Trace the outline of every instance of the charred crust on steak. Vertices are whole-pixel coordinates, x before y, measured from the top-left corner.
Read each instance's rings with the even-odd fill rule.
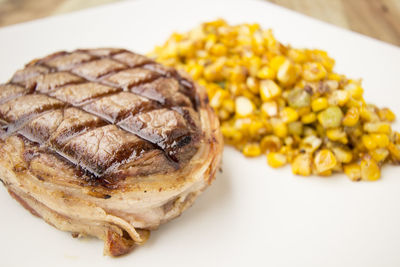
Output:
[[[16,72],[8,84],[0,85],[0,120],[3,121],[1,136],[2,140],[14,134],[19,134],[42,149],[55,153],[77,169],[77,175],[90,183],[100,184],[106,187],[115,185],[124,176],[120,170],[154,150],[161,150],[166,160],[161,161],[171,166],[164,169],[176,170],[184,166],[195,152],[202,137],[198,111],[200,107],[207,104],[207,98],[200,99],[191,80],[172,68],[161,65],[146,57],[123,49],[103,49],[81,49],[70,52],[63,51],[54,53],[44,58],[31,61],[22,69]],[[38,157],[38,152],[26,151],[24,156],[28,162],[34,157]],[[24,171],[23,166],[16,171]]]
[[[104,241],[104,254],[114,256],[123,255],[148,239],[150,230],[157,229],[159,225],[175,218],[192,205],[193,201],[213,180],[221,160],[223,141],[217,117],[208,103],[206,90],[193,82],[187,75],[169,67],[163,66],[144,56],[123,49],[113,48],[81,49],[70,52],[62,51],[30,62],[22,69],[16,72],[9,82],[0,86],[0,180],[14,198],[32,213],[58,229],[73,233],[73,237],[96,236]]]

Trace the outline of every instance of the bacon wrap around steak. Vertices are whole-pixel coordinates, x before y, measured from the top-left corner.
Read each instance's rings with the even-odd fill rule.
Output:
[[[9,83],[0,85],[0,121],[1,125],[0,156],[0,178],[12,196],[35,215],[61,230],[72,232],[74,236],[95,236],[105,241],[104,254],[115,256],[127,253],[136,244],[144,243],[150,230],[174,218],[192,204],[194,200],[212,181],[219,166],[223,143],[217,118],[209,106],[205,90],[197,85],[184,74],[155,62],[148,58],[123,49],[100,48],[79,50],[71,52],[59,52],[31,62],[15,73]]]

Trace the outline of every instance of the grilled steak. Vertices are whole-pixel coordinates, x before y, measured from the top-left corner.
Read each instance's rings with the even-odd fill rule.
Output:
[[[73,236],[95,236],[105,241],[104,251],[106,255],[118,256],[126,253],[146,240],[150,230],[155,229],[161,224],[174,218],[193,203],[194,199],[210,184],[214,177],[219,164],[223,145],[217,118],[209,107],[205,91],[184,74],[159,64],[148,58],[123,49],[100,48],[56,53],[29,63],[15,74],[7,84],[0,85],[0,121],[1,125],[0,156],[0,178],[12,196],[35,215],[61,230],[73,232]]]

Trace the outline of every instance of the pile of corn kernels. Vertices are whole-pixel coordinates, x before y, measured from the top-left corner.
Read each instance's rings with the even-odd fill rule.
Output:
[[[221,130],[227,143],[234,146],[246,156],[253,157],[265,154],[269,165],[276,169],[290,162],[294,174],[305,176],[313,174],[328,176],[335,172],[343,172],[353,181],[365,180],[372,181],[379,179],[381,166],[387,162],[395,164],[400,163],[400,134],[392,130],[390,123],[395,120],[395,115],[387,108],[379,108],[371,104],[367,104],[363,98],[363,90],[360,80],[353,80],[333,71],[335,61],[323,50],[298,49],[283,45],[276,40],[270,30],[264,30],[257,24],[244,24],[232,26],[223,20],[216,20],[202,25],[184,34],[173,33],[164,45],[157,47],[150,55],[162,63],[185,70],[201,85],[207,89],[210,101],[221,122]]]

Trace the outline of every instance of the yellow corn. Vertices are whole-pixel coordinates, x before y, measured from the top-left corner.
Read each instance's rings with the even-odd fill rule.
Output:
[[[296,80],[296,71],[295,67],[289,60],[285,60],[280,66],[277,73],[277,78],[280,83],[286,86],[289,85],[293,84]]]
[[[303,130],[303,124],[299,121],[295,121],[288,124],[288,129],[289,133],[293,136],[300,136],[302,134]],[[291,138],[290,136],[286,138]]]
[[[260,94],[262,101],[267,101],[271,99],[280,95],[282,91],[280,87],[274,81],[270,80],[262,80],[260,83]]]
[[[337,163],[337,161],[334,155],[330,150],[326,149],[322,149],[316,153],[316,155],[314,159],[314,164],[316,168],[317,172],[322,173],[329,170],[333,169]]]
[[[245,117],[250,115],[253,113],[255,108],[253,103],[247,98],[243,96],[239,97],[237,97],[235,101],[235,113],[240,117]]]
[[[277,115],[278,113],[278,106],[276,102],[274,101],[267,101],[262,104],[261,109],[262,114],[263,114],[268,117],[273,117]]]
[[[275,75],[275,71],[272,68],[268,66],[264,66],[264,67],[259,70],[258,70],[257,74],[257,78],[264,79],[274,79],[276,74]]]
[[[383,133],[388,134],[391,132],[391,128],[389,124],[390,123],[382,122],[378,122],[374,123],[365,123],[364,126],[364,130],[371,133]]]
[[[324,78],[327,74],[327,72],[323,65],[318,62],[311,62],[313,63],[308,63],[304,64],[303,76],[303,78],[307,81],[318,81]]]
[[[360,181],[361,179],[361,169],[359,164],[355,163],[350,163],[352,164],[348,164],[344,165],[343,170],[344,168],[344,173],[348,176],[351,181]]]
[[[346,113],[346,114],[343,119],[342,122],[343,125],[346,126],[352,127],[352,126],[356,125],[359,120],[359,110],[356,108],[350,108]]]
[[[330,128],[339,127],[341,123],[342,117],[343,119],[343,114],[340,108],[336,106],[333,106],[326,109],[318,114],[318,119],[321,125],[325,128]]]
[[[260,155],[261,153],[261,149],[259,144],[255,143],[249,143],[245,145],[242,152],[243,152],[244,155],[248,157],[255,157]]]
[[[282,142],[281,139],[276,136],[272,135],[268,135],[264,137],[263,137],[260,143],[261,150],[263,153],[268,152],[274,152],[278,151],[281,147],[282,146]]]
[[[336,141],[347,138],[346,137],[346,134],[342,129],[338,128],[331,128],[326,131],[326,134],[329,139],[333,141]]]
[[[271,59],[270,66],[273,70],[277,72],[282,64],[285,62],[286,58],[283,56],[280,55],[276,56]]]
[[[372,150],[376,148],[377,146],[377,145],[371,135],[363,135],[362,138],[362,142],[364,145],[368,150]]]
[[[296,157],[295,157],[293,162],[292,163],[292,172],[295,174],[303,176],[309,176],[311,173],[311,168],[312,160],[311,155],[307,154],[301,154]]]
[[[290,49],[288,52],[288,57],[294,61],[294,62],[298,63],[302,63],[306,61],[307,59],[307,58],[306,54],[302,51],[298,49]]]
[[[359,84],[355,83],[350,83],[346,85],[344,89],[348,91],[353,98],[357,99],[361,99],[363,94],[363,90],[361,86]]]
[[[314,112],[317,112],[327,108],[328,106],[328,101],[326,97],[321,97],[312,101],[311,105]]]
[[[332,93],[329,97],[328,101],[330,105],[334,105],[343,106],[350,100],[350,95],[348,91],[344,90],[337,90],[333,92]]]
[[[387,108],[383,108],[379,110],[378,114],[381,120],[391,122],[393,122],[396,118],[395,114],[389,109]]]
[[[273,133],[277,136],[281,138],[282,138],[286,137],[288,133],[288,129],[286,124],[282,121],[278,120],[279,121],[275,121],[272,123]]]
[[[228,112],[231,113],[235,112],[235,102],[231,99],[226,99],[222,101],[222,108]]]
[[[318,149],[321,145],[322,144],[322,140],[314,135],[308,135],[307,137],[303,139],[303,143],[302,148],[309,152],[313,152]]]
[[[387,135],[383,134],[372,134],[370,135],[373,141],[377,147],[384,148],[388,146],[389,144],[389,137]]]
[[[283,122],[288,123],[296,121],[298,118],[298,114],[296,110],[290,107],[285,107],[282,111],[280,115],[283,121]]]
[[[375,181],[379,179],[380,177],[380,171],[379,167],[374,159],[370,158],[367,158],[362,160],[360,165],[361,169],[361,177],[363,180],[370,181]]]
[[[285,155],[281,153],[272,152],[267,154],[267,162],[270,166],[274,168],[278,168],[284,166],[287,162],[287,160],[286,155]]]
[[[274,36],[271,30],[262,29],[258,24],[229,25],[226,21],[220,19],[215,21],[205,23],[187,33],[173,34],[164,45],[156,47],[151,55],[164,64],[175,67],[187,72],[200,85],[205,87],[212,107],[220,119],[222,133],[227,144],[232,145],[247,156],[255,156],[268,152],[267,163],[274,167],[282,166],[287,162],[291,163],[293,172],[302,175],[309,175],[313,173],[324,176],[343,171],[354,181],[362,180],[376,180],[380,173],[379,166],[388,163],[400,164],[400,134],[392,130],[391,124],[396,118],[389,108],[379,108],[366,102],[363,97],[363,89],[360,80],[352,80],[341,74],[334,72],[334,60],[324,51],[316,49],[299,49],[281,44]]]
[[[307,124],[309,124],[315,122],[317,119],[317,117],[315,113],[310,113],[303,115],[301,118],[302,123]]]
[[[343,147],[335,147],[331,150],[333,150],[333,154],[334,153],[337,160],[342,163],[349,163],[352,161],[353,157],[353,156],[350,150],[342,148]]]
[[[378,162],[381,162],[385,160],[389,155],[389,150],[385,148],[378,148],[372,151],[369,151],[369,152],[374,160]]]
[[[215,56],[224,56],[227,52],[227,48],[222,44],[218,43],[216,44],[211,47],[211,51],[209,52]]]

